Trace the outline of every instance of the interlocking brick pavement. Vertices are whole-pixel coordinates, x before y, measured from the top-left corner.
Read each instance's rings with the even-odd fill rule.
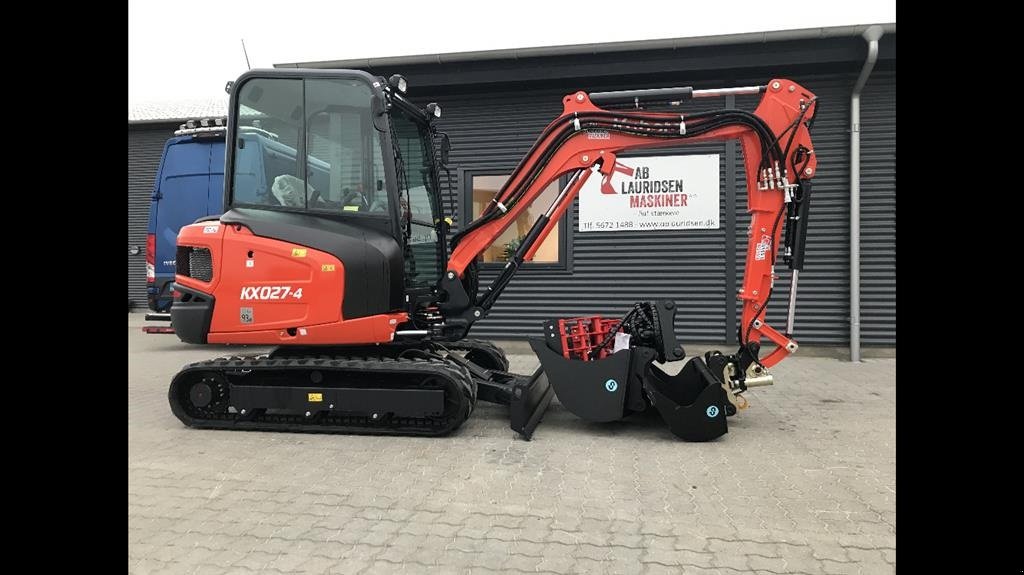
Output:
[[[895,359],[872,359],[856,365],[830,358],[792,357],[775,368],[776,386],[749,391],[750,408],[729,420],[729,433],[713,443],[678,442],[655,415],[605,425],[583,422],[554,402],[531,443],[515,439],[503,407],[482,403],[458,432],[447,438],[406,438],[188,430],[171,414],[165,393],[172,375],[185,363],[240,351],[182,345],[174,335],[144,335],[140,314],[129,314],[129,402],[128,571],[133,574],[196,573],[318,573],[363,574],[426,573],[688,573],[836,573],[895,573]],[[513,370],[527,373],[537,364],[533,356],[512,356]]]

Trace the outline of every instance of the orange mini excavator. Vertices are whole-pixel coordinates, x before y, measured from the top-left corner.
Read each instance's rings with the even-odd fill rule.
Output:
[[[576,92],[563,97],[564,112],[548,125],[484,212],[448,239],[451,220],[441,212],[441,173],[448,162],[449,138],[435,128],[442,109],[434,103],[421,110],[405,97],[406,81],[399,74],[386,79],[355,70],[276,69],[247,71],[232,85],[225,175],[225,214],[183,227],[178,238],[173,326],[184,342],[275,345],[267,355],[223,358],[188,365],[174,377],[169,390],[170,408],[188,426],[204,428],[441,436],[460,427],[479,400],[509,405],[512,428],[529,440],[554,394],[569,411],[589,421],[613,421],[654,407],[677,437],[700,442],[727,433],[726,418],[747,404],[741,395],[748,387],[773,383],[768,369],[798,348],[791,336],[798,274],[803,265],[808,208],[816,160],[808,131],[816,112],[816,96],[797,83],[779,78],[760,86],[699,90],[683,87],[596,93]],[[685,358],[673,332],[674,301],[637,302],[625,318],[552,318],[530,342],[542,365],[531,375],[510,374],[504,352],[489,343],[465,339],[473,324],[486,316],[521,265],[532,257],[589,177],[612,178],[620,152],[732,139],[740,141],[745,162],[751,229],[742,289],[738,352],[692,358],[677,375],[669,375],[656,364]],[[564,175],[569,182],[534,224],[491,286],[479,291],[476,260],[550,185]],[[785,333],[768,326],[764,318],[780,253],[792,271],[789,317]],[[725,109],[682,114],[679,107],[690,99],[731,95],[762,94],[756,110]],[[777,347],[760,358],[763,337]]]

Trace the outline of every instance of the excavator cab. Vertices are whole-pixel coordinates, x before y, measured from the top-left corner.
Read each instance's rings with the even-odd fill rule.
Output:
[[[406,278],[409,286],[434,284],[442,267],[443,237],[437,233],[440,212],[430,121],[435,119],[401,97],[402,79],[396,77],[395,86],[381,84],[381,80],[356,71],[290,78],[281,76],[244,78],[235,85],[237,106],[233,177],[227,204],[233,208],[276,210],[300,213],[376,230],[394,239],[405,255]]]
[[[186,230],[180,241],[179,285],[184,303],[175,325],[182,340],[194,342],[247,343],[275,329],[282,344],[382,343],[393,339],[391,333],[376,324],[397,325],[393,313],[406,309],[409,293],[429,291],[441,276],[445,251],[431,119],[437,118],[407,101],[401,93],[406,80],[396,77],[392,84],[360,71],[273,71],[246,72],[233,86],[226,173],[226,212],[215,227],[210,221]],[[210,302],[206,284],[224,290],[223,282],[234,282],[244,304],[236,308]],[[311,338],[306,325],[333,323],[348,334],[338,341],[334,334]],[[218,241],[222,257],[208,262],[203,242]],[[289,245],[262,245],[251,236],[273,238]],[[378,316],[362,324],[345,323]]]
[[[508,361],[499,347],[466,338],[434,346],[412,316],[428,317],[445,260],[445,219],[440,212],[438,167],[432,139],[440,139],[442,160],[447,151],[446,139],[430,123],[441,114],[436,104],[422,110],[404,99],[405,80],[397,75],[388,80],[354,70],[253,70],[242,75],[232,86],[225,174],[225,214],[198,221],[179,232],[173,325],[184,342],[279,345],[267,356],[222,358],[185,367],[173,380],[168,394],[172,410],[189,427],[440,436],[460,426],[473,410],[480,382],[500,380],[479,395],[510,405],[515,376],[506,373]]]

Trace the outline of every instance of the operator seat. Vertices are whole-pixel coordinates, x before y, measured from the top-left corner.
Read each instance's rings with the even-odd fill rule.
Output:
[[[305,207],[305,186],[303,180],[291,175],[283,174],[275,177],[271,191],[273,196],[282,206],[289,207]]]

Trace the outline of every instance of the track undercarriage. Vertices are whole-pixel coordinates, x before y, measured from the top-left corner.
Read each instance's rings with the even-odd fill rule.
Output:
[[[736,414],[734,398],[743,392],[724,373],[735,357],[709,354],[708,358],[694,358],[675,376],[662,371],[654,362],[679,361],[685,356],[673,333],[675,303],[669,301],[641,302],[622,320],[606,320],[598,317],[552,320],[546,323],[546,337],[529,340],[541,364],[530,376],[509,373],[509,361],[501,349],[485,341],[469,340],[442,343],[422,341],[370,346],[322,347],[282,347],[262,356],[226,357],[187,365],[172,381],[168,396],[174,414],[190,428],[386,435],[443,436],[459,428],[472,413],[478,400],[509,406],[511,428],[529,440],[555,394],[564,408],[588,421],[609,422],[651,409],[657,410],[675,436],[692,441],[708,441],[727,433],[726,416]],[[624,336],[629,343],[618,350],[610,342]]]
[[[546,381],[537,374],[530,378],[508,373],[508,361],[503,351],[491,344],[471,339],[442,345],[425,343],[346,347],[281,347],[264,356],[220,358],[188,365],[173,379],[168,394],[173,413],[185,424],[194,428],[355,434],[440,436],[456,430],[471,414],[478,399],[510,406],[513,429],[529,438],[552,397]]]

